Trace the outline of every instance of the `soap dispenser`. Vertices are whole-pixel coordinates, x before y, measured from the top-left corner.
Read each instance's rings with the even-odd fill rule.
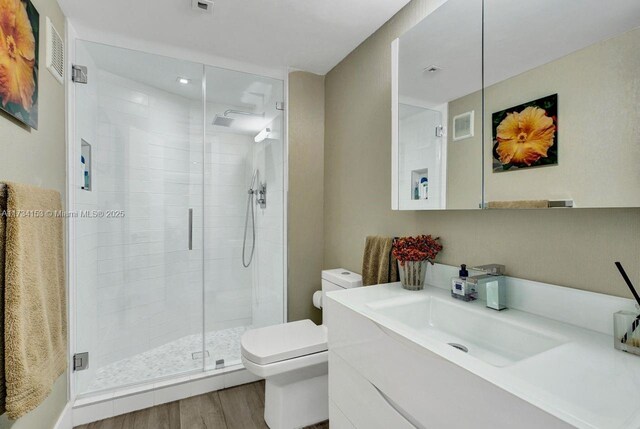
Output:
[[[471,301],[477,299],[477,292],[475,284],[467,282],[467,278],[469,274],[466,268],[466,264],[462,264],[459,271],[459,276],[452,279],[451,294],[452,298],[460,299],[466,301]]]
[[[466,268],[466,264],[461,264],[461,266],[459,272],[459,277],[466,280],[466,279],[468,276],[468,271]]]

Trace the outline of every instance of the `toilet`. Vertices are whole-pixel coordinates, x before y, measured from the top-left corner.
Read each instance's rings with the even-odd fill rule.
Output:
[[[265,378],[265,407],[264,418],[270,429],[289,429],[305,427],[328,419],[328,369],[327,328],[323,325],[318,326],[309,319],[246,331],[241,340],[242,362],[247,370],[256,375]],[[342,269],[322,270],[322,301],[326,292],[362,286],[362,277],[358,274]]]

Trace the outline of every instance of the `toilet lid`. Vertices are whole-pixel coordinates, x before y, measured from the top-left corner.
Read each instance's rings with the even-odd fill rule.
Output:
[[[327,335],[325,327],[316,325],[310,320],[304,320],[250,330],[244,333],[241,340],[242,353],[245,358],[259,365],[264,365],[294,358],[327,350]]]

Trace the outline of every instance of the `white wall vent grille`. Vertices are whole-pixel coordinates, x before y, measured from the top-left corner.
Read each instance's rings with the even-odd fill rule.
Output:
[[[65,61],[64,56],[64,42],[60,35],[53,25],[48,16],[46,19],[46,36],[47,40],[46,59],[46,64],[48,69],[55,78],[62,84],[64,83],[64,65]]]
[[[193,9],[197,11],[206,13],[211,14],[213,13],[214,2],[210,0],[192,0],[192,9]]]

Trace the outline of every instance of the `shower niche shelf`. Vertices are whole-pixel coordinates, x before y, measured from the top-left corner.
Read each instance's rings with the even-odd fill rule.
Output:
[[[411,200],[426,200],[429,198],[428,185],[428,168],[422,168],[424,169],[412,170],[411,173]]]
[[[84,163],[81,162],[80,171],[81,169],[81,189],[88,191],[92,191],[92,149],[91,144],[81,138],[81,160],[84,159]]]

